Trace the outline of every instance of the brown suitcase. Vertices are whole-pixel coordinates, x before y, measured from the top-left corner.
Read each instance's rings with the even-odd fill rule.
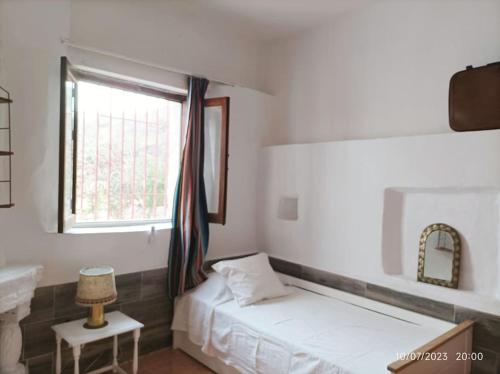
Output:
[[[475,68],[468,66],[466,70],[455,73],[450,80],[449,95],[449,117],[450,127],[456,131],[472,131],[481,130],[500,129],[500,61],[483,66]]]

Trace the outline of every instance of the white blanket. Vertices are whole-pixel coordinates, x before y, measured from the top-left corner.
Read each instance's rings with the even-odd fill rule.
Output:
[[[433,328],[420,326],[305,290],[291,287],[292,292],[289,296],[265,301],[245,307],[239,307],[220,283],[221,279],[213,275],[202,286],[177,300],[172,329],[186,332],[191,341],[200,346],[205,354],[216,357],[243,373],[255,373],[276,374],[285,373],[302,374],[319,373],[366,374],[387,373],[386,368],[389,363],[398,359],[397,354],[411,351],[443,333]]]

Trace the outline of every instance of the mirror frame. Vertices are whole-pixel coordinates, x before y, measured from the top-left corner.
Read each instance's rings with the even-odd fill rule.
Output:
[[[420,237],[419,245],[418,268],[417,277],[418,281],[435,285],[451,288],[458,288],[461,253],[461,244],[460,237],[457,231],[449,225],[441,223],[436,223],[428,226],[424,229]],[[427,239],[433,231],[445,231],[451,235],[453,242],[453,252],[452,275],[452,280],[450,281],[424,276],[425,262],[425,250]]]

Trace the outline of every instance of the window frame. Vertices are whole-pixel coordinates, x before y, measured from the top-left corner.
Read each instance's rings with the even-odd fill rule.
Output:
[[[141,83],[104,75],[72,66],[67,58],[61,56],[60,111],[59,175],[58,218],[58,233],[68,232],[72,227],[79,229],[100,228],[118,228],[160,224],[169,224],[173,220],[165,219],[153,219],[101,221],[76,223],[77,159],[78,103],[78,82],[82,81],[134,92],[182,103],[181,136],[181,160],[185,137],[185,117],[187,106],[187,95],[164,90]],[[209,223],[213,223],[225,225],[226,221],[227,191],[229,127],[229,97],[205,98],[205,107],[221,106],[222,110],[221,133],[221,146],[218,211],[208,214]],[[72,198],[71,207],[73,220],[70,227],[66,227],[64,205],[65,152],[66,142],[66,89],[65,85],[69,76],[75,83],[75,113],[74,117],[73,154]]]
[[[103,75],[84,70],[72,68],[72,71],[77,81],[83,81],[96,84],[104,85],[110,87],[147,95],[166,99],[170,101],[174,101],[183,104],[187,99],[187,95],[179,94],[156,88],[140,83]]]

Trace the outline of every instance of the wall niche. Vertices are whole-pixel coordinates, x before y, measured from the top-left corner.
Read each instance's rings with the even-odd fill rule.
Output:
[[[382,245],[383,269],[386,274],[400,277],[410,281],[417,281],[417,270],[419,239],[422,230],[431,223],[444,223],[453,227],[459,232],[462,245],[459,290],[466,291],[500,300],[500,291],[497,285],[497,277],[500,272],[497,259],[499,245],[498,241],[499,213],[498,201],[500,190],[483,188],[387,188],[384,194],[384,207]]]

